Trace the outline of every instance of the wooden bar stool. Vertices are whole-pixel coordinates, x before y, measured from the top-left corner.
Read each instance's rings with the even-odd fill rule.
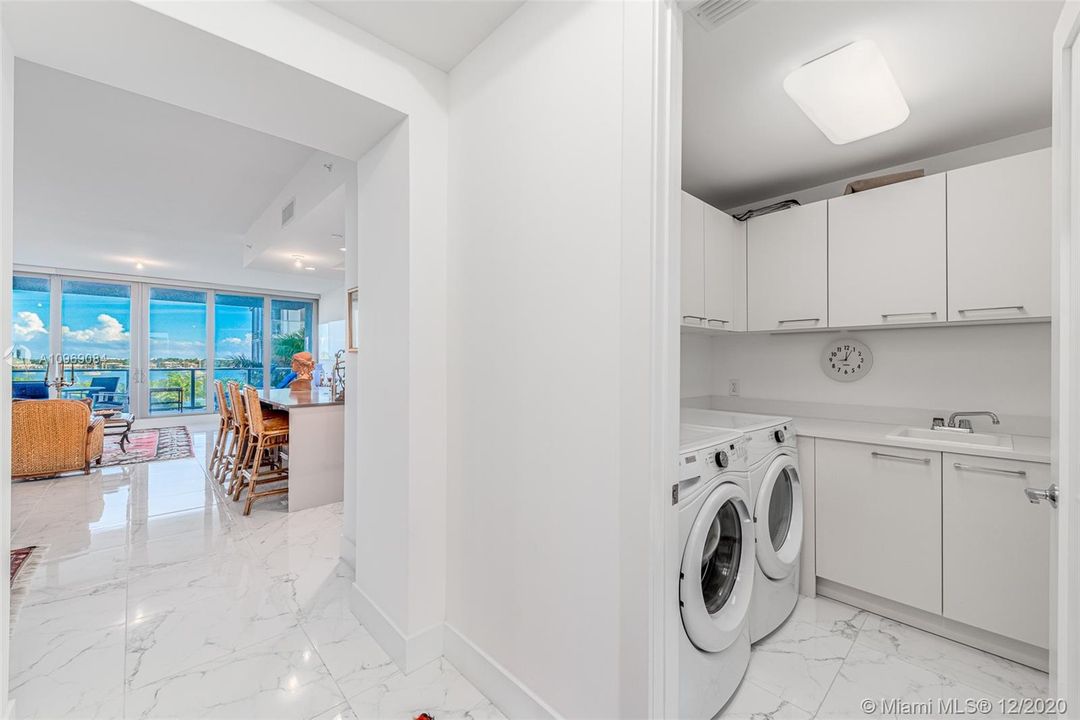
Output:
[[[258,391],[252,387],[245,387],[244,392],[245,409],[248,419],[248,451],[241,470],[242,481],[248,490],[243,515],[249,515],[253,503],[256,499],[288,493],[288,470],[271,458],[270,454],[287,447],[289,435],[289,416],[287,412],[273,411],[264,411],[259,400]],[[259,485],[276,484],[271,488],[260,490]]]
[[[230,413],[225,394],[224,385],[221,380],[214,380],[214,390],[220,416],[218,431],[208,469],[210,473],[218,482],[222,482],[222,471],[226,449],[233,428]]]
[[[231,403],[230,415],[232,423],[232,432],[230,445],[226,454],[220,482],[230,481],[226,492],[234,500],[238,500],[241,484],[240,470],[247,451],[248,439],[248,421],[240,388],[238,383],[232,381],[228,382],[228,392]]]

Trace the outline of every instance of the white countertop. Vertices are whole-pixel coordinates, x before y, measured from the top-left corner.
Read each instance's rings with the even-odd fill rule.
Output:
[[[837,420],[806,417],[794,417],[796,434],[809,437],[874,444],[895,447],[944,452],[982,457],[1042,463],[1051,463],[1050,438],[1018,435],[1013,435],[1013,449],[989,447],[965,447],[946,443],[905,438],[889,438],[898,428],[898,424]]]

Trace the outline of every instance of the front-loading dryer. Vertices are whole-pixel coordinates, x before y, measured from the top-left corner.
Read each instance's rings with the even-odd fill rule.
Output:
[[[682,408],[681,423],[702,427],[735,430],[744,434],[750,483],[751,512],[754,519],[756,544],[756,574],[750,612],[750,639],[753,644],[776,630],[790,615],[798,600],[803,529],[803,500],[798,468],[795,427],[792,418],[690,408]]]
[[[745,443],[739,433],[714,429],[682,427],[679,482],[671,494],[677,512],[681,558],[677,580],[680,616],[683,630],[680,634],[679,717],[703,720],[717,715],[735,692],[748,668],[750,651],[749,614],[754,578],[754,525],[750,508],[749,479],[745,469]]]

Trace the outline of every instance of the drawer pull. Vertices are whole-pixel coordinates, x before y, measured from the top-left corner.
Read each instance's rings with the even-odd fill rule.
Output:
[[[891,313],[885,313],[881,314],[882,321],[886,322],[891,318],[903,317],[926,316],[936,318],[938,313],[935,311],[929,311],[927,312],[913,312]]]
[[[961,309],[957,310],[958,314],[964,314],[976,312],[988,312],[995,311],[1014,310],[1019,313],[1023,313],[1025,309],[1025,305],[1013,305],[1009,306],[981,307]]]
[[[870,454],[875,458],[896,460],[926,464],[931,464],[931,458],[917,458],[906,456],[896,455],[874,451]]]
[[[724,325],[730,324],[730,320],[716,319],[712,319],[712,318],[707,320],[708,323],[720,323]]]
[[[788,319],[778,320],[778,325],[782,325],[792,323],[818,323],[822,320],[819,318],[799,318],[797,319]]]
[[[705,317],[688,315],[685,315],[681,317],[683,321],[694,320],[701,322],[707,321]]]
[[[954,463],[953,466],[956,470],[986,473],[1005,475],[1023,478],[1027,477],[1026,471],[1020,470],[1010,470],[990,467],[976,466],[959,463]]]

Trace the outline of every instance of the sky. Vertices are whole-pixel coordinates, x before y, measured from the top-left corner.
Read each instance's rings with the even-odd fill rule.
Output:
[[[114,358],[131,358],[131,303],[129,297],[79,294],[65,294],[62,306],[63,354],[99,354]],[[206,319],[205,292],[153,289],[150,304],[150,358],[206,359]],[[13,298],[13,339],[15,344],[27,346],[35,358],[48,354],[49,294],[45,291],[28,290],[16,286]],[[230,305],[225,296],[219,295],[216,309],[215,338],[215,354],[219,358],[240,354],[252,357],[252,308]],[[249,302],[248,298],[237,298],[236,302]]]

